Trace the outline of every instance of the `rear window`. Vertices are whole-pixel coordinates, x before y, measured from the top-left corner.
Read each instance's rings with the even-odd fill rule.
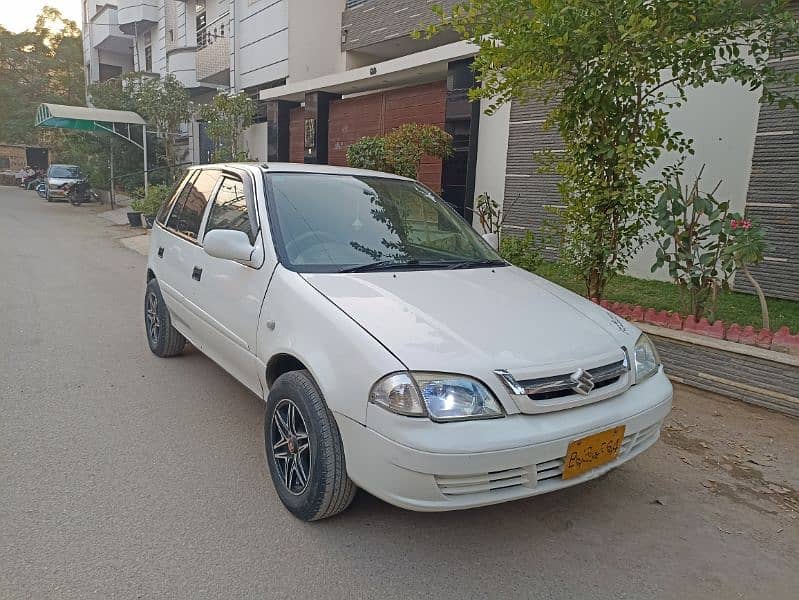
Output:
[[[191,171],[175,185],[167,201],[161,207],[156,218],[156,222],[162,225],[165,225],[166,218],[175,203],[180,204],[185,198],[185,193],[187,193],[189,186],[187,182],[196,176],[196,171]]]
[[[167,227],[192,239],[197,239],[199,230],[206,207],[220,176],[219,171],[209,170],[202,170],[194,181],[185,186],[167,222]]]
[[[77,178],[81,177],[81,172],[79,167],[75,166],[57,165],[50,166],[49,176],[55,178]]]

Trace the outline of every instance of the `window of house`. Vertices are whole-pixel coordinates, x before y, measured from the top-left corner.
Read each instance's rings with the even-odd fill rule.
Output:
[[[10,158],[6,157],[0,157],[0,169],[9,169],[10,167]]]
[[[206,232],[216,229],[223,229],[241,231],[246,233],[252,244],[254,237],[243,184],[240,180],[226,175],[222,181],[211,209],[206,227]]]
[[[145,72],[153,72],[152,47],[152,36],[150,31],[144,33],[144,40],[145,48],[144,46],[145,66]]]
[[[185,200],[182,200],[182,204],[177,204],[171,213],[166,227],[192,239],[197,239],[199,230],[206,207],[220,176],[220,172],[213,170],[202,170],[194,181],[185,187]]]

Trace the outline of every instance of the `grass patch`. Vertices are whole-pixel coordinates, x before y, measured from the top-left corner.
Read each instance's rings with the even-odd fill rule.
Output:
[[[627,303],[660,310],[676,311],[685,314],[685,308],[681,298],[679,288],[670,282],[644,280],[624,275],[620,275],[613,278],[606,289],[605,296],[607,300]],[[721,292],[715,317],[729,324],[735,322],[740,324],[760,327],[762,322],[760,308],[757,296],[732,292]],[[799,302],[769,298],[768,302],[772,331],[787,325],[794,334],[799,330]],[[585,295],[585,287],[581,279],[563,265],[552,262],[544,262],[534,270],[539,275],[577,293]]]

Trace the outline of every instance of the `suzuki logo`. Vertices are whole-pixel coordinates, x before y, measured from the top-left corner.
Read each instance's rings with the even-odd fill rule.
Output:
[[[593,389],[595,385],[593,376],[588,372],[581,368],[570,375],[570,380],[574,391],[582,395],[588,395]]]

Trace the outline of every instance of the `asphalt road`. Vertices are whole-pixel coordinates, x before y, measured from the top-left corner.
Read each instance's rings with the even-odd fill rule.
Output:
[[[361,492],[349,512],[327,521],[307,525],[292,518],[281,506],[265,470],[262,443],[263,403],[197,351],[167,361],[153,357],[147,348],[142,321],[145,259],[118,243],[130,230],[103,224],[92,208],[46,203],[33,194],[0,187],[0,598],[517,598],[795,598],[799,582],[799,460],[799,421],[680,387],[665,435],[649,452],[598,481],[547,496],[471,511],[441,514],[406,513]]]

